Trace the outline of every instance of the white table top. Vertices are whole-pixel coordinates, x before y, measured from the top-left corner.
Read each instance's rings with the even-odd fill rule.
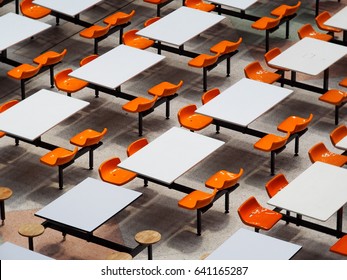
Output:
[[[42,22],[37,20],[34,20],[30,18],[10,12],[0,17],[0,32],[1,36],[0,45],[0,51],[4,50],[26,39],[30,38],[35,35],[51,27],[51,25]]]
[[[302,246],[298,245],[259,233],[241,228],[236,232],[207,257],[206,260],[289,260],[300,250]]]
[[[69,75],[89,82],[93,84],[103,86],[111,89],[115,89],[128,80],[163,60],[165,57],[148,51],[135,48],[124,45],[120,45],[115,48],[102,55],[85,65],[70,73]]]
[[[62,224],[88,232],[92,232],[126,207],[142,195],[140,192],[135,191],[125,188],[115,186],[97,179],[88,178],[83,181],[67,192],[34,214],[37,216],[53,222],[56,222]]]
[[[257,0],[241,0],[243,1],[237,0],[208,0],[208,1],[213,3],[222,5],[237,9],[244,10],[245,10],[254,4],[255,3],[259,1]]]
[[[150,178],[155,179],[167,184],[171,184],[179,177],[201,161],[225,143],[222,141],[207,137],[198,133],[194,133],[184,129],[173,127],[154,140],[137,152],[119,164],[119,166]]]
[[[270,205],[294,212],[321,221],[326,221],[343,206],[347,203],[347,190],[346,186],[347,178],[347,169],[320,162],[316,162],[307,169],[267,202]]]
[[[269,64],[275,66],[288,69],[310,75],[317,75],[324,71],[347,54],[347,47],[317,39],[305,37],[293,45],[271,60],[270,59]]]
[[[193,38],[224,19],[226,17],[202,11],[195,9],[182,6],[159,20],[144,28],[137,32],[137,34],[155,40],[177,46],[181,46],[186,42]]]
[[[331,18],[327,20],[324,24],[330,26],[338,28],[345,30],[347,30],[347,6],[346,6],[335,14],[331,16]]]
[[[53,259],[41,254],[22,247],[9,242],[5,242],[0,245],[0,260],[53,260]]]
[[[215,119],[224,121],[246,127],[252,122],[287,97],[293,92],[292,90],[245,78],[243,78],[204,105],[196,110],[197,113],[209,116]]]
[[[347,136],[343,138],[340,140],[340,141],[336,143],[335,147],[339,149],[346,150],[347,150]]]
[[[0,130],[8,134],[32,141],[36,139],[49,130],[78,111],[89,105],[89,102],[84,101],[51,91],[43,89],[27,98],[0,114]]]
[[[75,16],[97,4],[103,1],[104,0],[34,0],[33,3],[50,9],[57,12],[71,16]]]

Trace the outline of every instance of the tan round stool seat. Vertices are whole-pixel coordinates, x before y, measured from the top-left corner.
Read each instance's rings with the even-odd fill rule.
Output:
[[[159,232],[152,230],[145,230],[140,232],[139,232],[135,235],[135,239],[139,244],[146,245],[151,245],[156,243],[159,242],[161,238],[161,234]]]
[[[135,235],[135,239],[140,245],[145,246],[147,247],[148,251],[148,260],[152,260],[153,258],[152,249],[152,245],[160,241],[161,237],[161,235],[159,232],[152,230],[146,230],[139,232]]]
[[[123,252],[119,252],[117,251],[112,253],[106,257],[106,260],[132,260],[133,258],[129,253]]]
[[[28,237],[29,241],[29,249],[32,250],[33,250],[33,238],[41,235],[44,233],[45,229],[41,224],[37,224],[33,223],[31,224],[25,224],[21,225],[18,231],[19,234],[25,237]]]
[[[12,190],[6,187],[0,187],[0,203],[1,215],[2,225],[4,225],[5,216],[5,212],[4,201],[11,197],[13,193]]]

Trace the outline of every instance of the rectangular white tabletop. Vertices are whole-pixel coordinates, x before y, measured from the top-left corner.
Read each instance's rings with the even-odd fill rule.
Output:
[[[34,0],[33,3],[50,9],[57,12],[70,16],[75,16],[97,4],[103,1],[104,0]]]
[[[148,51],[135,48],[124,45],[120,45],[115,48],[102,55],[85,65],[73,71],[69,75],[89,82],[93,84],[106,87],[111,89],[115,89],[128,80],[163,60],[165,57]]]
[[[22,247],[9,242],[5,242],[0,245],[0,260],[53,260],[53,259],[41,254]]]
[[[335,14],[331,16],[331,18],[327,20],[324,24],[329,26],[339,28],[345,30],[347,30],[347,6],[346,6]]]
[[[255,3],[259,1],[257,0],[219,0],[215,0],[217,1],[211,0],[207,0],[210,2],[215,3],[213,4],[218,4],[229,7],[242,10],[245,10],[254,4]]]
[[[293,45],[271,60],[270,59],[269,64],[278,67],[290,69],[290,70],[310,75],[317,75],[324,71],[347,54],[347,47],[317,39],[305,37]]]
[[[347,169],[320,162],[316,162],[312,165],[290,183],[267,202],[270,205],[294,212],[301,215],[321,221],[325,221],[327,220],[342,207],[347,203],[347,190],[346,186],[347,178]]]
[[[273,85],[268,84],[245,78],[243,78],[204,105],[196,110],[197,113],[209,116],[215,119],[224,121],[246,127],[252,122],[290,95],[294,91],[288,89]]]
[[[38,20],[36,20],[20,15],[10,12],[0,17],[0,32],[1,36],[0,45],[0,51],[5,50],[10,47],[43,31],[51,27],[51,25],[42,22]]]
[[[343,138],[340,140],[340,141],[336,143],[335,147],[339,149],[346,150],[347,150],[347,136]]]
[[[0,114],[0,130],[10,135],[19,137],[31,141],[35,140],[47,131],[52,128],[78,111],[89,105],[89,102],[84,101],[70,97],[48,90],[43,89],[18,103],[12,107]]]
[[[61,196],[34,214],[37,216],[52,222],[58,223],[88,232],[92,232],[106,222],[116,214],[117,214],[142,195],[142,193],[125,188],[120,187],[92,178],[88,178],[83,181]]]
[[[224,142],[196,133],[194,133],[184,129],[173,127],[154,140],[137,152],[119,164],[120,167],[130,170],[146,177],[154,179],[167,184],[171,184],[179,177],[201,161],[217,149],[224,144]]]
[[[171,44],[176,46],[180,46],[209,28],[223,20],[226,17],[211,13],[210,13],[183,6],[179,8],[155,22],[137,32],[138,35],[142,36],[165,43]]]
[[[289,260],[300,250],[302,246],[298,245],[252,231],[241,228],[236,232],[207,257],[206,260]]]

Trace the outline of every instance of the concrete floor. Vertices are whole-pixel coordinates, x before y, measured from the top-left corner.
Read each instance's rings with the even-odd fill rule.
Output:
[[[221,148],[181,177],[178,182],[203,191],[205,180],[219,169],[226,169],[236,173],[241,166],[245,170],[238,189],[230,195],[230,214],[224,214],[223,200],[218,200],[212,208],[203,215],[203,233],[199,238],[195,233],[196,213],[178,207],[177,202],[184,194],[153,184],[143,188],[141,179],[135,179],[124,187],[140,191],[144,195],[115,218],[125,243],[134,246],[133,235],[144,228],[157,229],[162,235],[162,239],[154,248],[155,259],[198,259],[217,248],[220,244],[241,227],[250,228],[241,223],[237,213],[238,206],[253,194],[264,207],[268,199],[264,185],[271,177],[269,173],[269,155],[258,151],[252,147],[258,138],[225,129],[217,136],[213,125],[197,133],[226,141]],[[14,194],[6,203],[6,211],[39,209],[72,188],[86,177],[99,178],[97,168],[87,170],[87,157],[82,157],[64,172],[64,190],[58,190],[57,171],[40,163],[39,159],[46,151],[24,143],[15,147],[12,139],[4,136],[0,142],[0,185],[12,187]],[[86,88],[72,96],[90,102],[89,106],[46,133],[43,140],[69,148],[69,138],[87,127],[99,130],[107,126],[108,132],[103,144],[95,153],[95,167],[99,166],[105,159],[115,156],[125,159],[127,145],[139,138],[137,132],[137,116],[124,112],[121,107],[126,101],[103,93],[96,99],[92,90]],[[293,156],[293,142],[276,158],[276,173],[284,173],[290,182],[311,164],[307,152],[310,147],[322,140],[332,151],[340,152],[332,147],[328,135],[334,128],[334,108],[318,100],[318,94],[294,88],[294,94],[250,125],[268,132],[276,132],[276,125],[289,115],[307,117],[313,112],[314,118],[308,131],[300,140],[300,152],[298,157]],[[164,52],[165,60],[122,85],[122,90],[131,94],[146,96],[147,89],[160,82],[166,80],[176,83],[180,80],[185,81],[178,97],[171,102],[171,118],[166,121],[164,106],[159,107],[144,119],[144,137],[151,141],[173,126],[179,126],[176,115],[181,107],[193,103],[199,106],[202,92],[202,70],[187,66],[188,58]],[[223,39],[235,41],[241,36],[243,40],[238,54],[231,58],[231,77],[225,77],[225,63],[221,64],[208,74],[208,86],[223,90],[244,77],[243,68],[252,61],[259,59],[264,66],[265,34],[250,28],[250,21],[227,16],[224,20],[188,43],[185,48],[207,53],[210,46]],[[56,67],[56,72],[69,67],[76,69],[80,59],[92,53],[94,43],[79,36],[82,27],[63,21],[55,27],[55,18],[49,16],[40,20],[53,25],[50,29],[9,49],[8,56],[30,64],[33,57],[47,50],[62,51],[65,47],[68,52],[62,63]],[[271,231],[262,233],[304,246],[294,259],[346,259],[339,255],[329,252],[329,248],[337,239],[330,236],[280,221]],[[144,20],[156,15],[155,7],[141,0],[112,1],[106,0],[82,14],[82,18],[90,22],[101,23],[102,19],[118,10],[129,12],[135,8],[136,13],[128,29],[142,28]],[[270,48],[277,47],[283,50],[298,41],[297,28],[308,22],[314,24],[314,1],[303,1],[297,16],[291,23],[290,39],[284,40],[284,25],[270,35]],[[20,97],[20,83],[6,76],[11,67],[1,63],[0,76],[0,103]],[[337,85],[346,75],[346,56],[330,68],[330,87],[343,89]],[[29,81],[26,86],[28,96],[42,88],[50,89],[48,71]],[[283,1],[270,1],[260,0],[249,10],[249,14],[266,15]],[[103,53],[118,45],[120,34],[116,33],[99,44],[99,54]],[[335,1],[322,1],[321,9],[334,13],[346,5],[347,0]],[[316,85],[322,85],[322,75],[315,76],[298,75],[298,79]],[[180,1],[174,1],[162,9],[162,17],[182,5]],[[12,3],[0,8],[0,16],[15,9]],[[347,112],[343,107],[340,111],[340,124],[345,123]],[[334,216],[325,223],[334,227],[336,217]],[[146,252],[138,254],[137,259],[146,259]],[[115,65],[115,67],[126,67],[126,65]],[[147,50],[155,53],[155,48]],[[288,4],[297,3],[292,0]]]

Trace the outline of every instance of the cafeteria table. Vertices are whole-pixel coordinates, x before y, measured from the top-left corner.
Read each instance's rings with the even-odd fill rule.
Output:
[[[224,14],[240,18],[249,20],[254,21],[258,20],[261,17],[252,15],[246,13],[246,10],[259,1],[257,0],[245,0],[241,1],[237,0],[210,0],[208,1],[216,5],[216,7],[215,11],[219,14]],[[239,10],[237,11],[234,10]]]
[[[30,38],[51,27],[51,25],[20,15],[10,12],[0,17],[0,32],[1,36],[0,45],[0,49],[1,53],[0,58],[0,62],[2,62],[13,66],[17,66],[22,63],[11,59],[7,57],[7,49],[25,40]]]
[[[226,17],[215,14],[202,11],[195,9],[182,6],[174,11],[146,27],[138,31],[136,34],[159,42],[153,45],[157,47],[159,55],[163,49],[164,50],[193,58],[199,54],[184,49],[184,44],[213,26],[222,21]]]
[[[292,86],[319,93],[321,94],[326,92],[329,88],[329,68],[341,59],[347,54],[347,47],[317,39],[305,37],[294,44],[277,56],[269,61],[269,64],[275,67],[287,69],[291,71],[291,80],[282,78],[283,83]],[[319,87],[309,84],[296,81],[296,73],[298,72],[312,76],[316,76],[323,72],[324,72],[323,87]]]
[[[114,185],[89,177],[84,180],[68,191],[35,213],[35,216],[39,217],[45,220],[42,224],[45,228],[50,228],[62,232],[65,238],[67,234],[114,250],[131,254],[133,257],[148,246],[139,244],[136,248],[131,248],[108,239],[94,235],[94,231],[100,227],[113,217],[138,199],[143,193],[120,187],[115,187]]]
[[[266,235],[245,229],[240,228],[207,257],[206,260],[290,260],[302,247],[302,246],[285,241]]]
[[[217,131],[219,131],[219,127],[223,127],[260,138],[261,138],[268,134],[258,129],[251,128],[250,125],[257,119],[270,110],[293,93],[293,90],[245,78],[243,78],[223,91],[217,96],[204,105],[198,108],[195,112],[203,115],[208,116],[213,118],[213,122],[217,127]],[[272,159],[271,168],[271,173],[274,174],[274,159]],[[294,134],[293,137],[287,141],[295,138]]]
[[[5,242],[0,245],[0,260],[54,260],[51,258],[36,252],[9,242]]]
[[[84,11],[91,8],[104,0],[75,0],[71,1],[61,0],[34,0],[33,3],[51,10],[51,15],[56,17],[56,24],[59,25],[59,19],[61,18],[67,21],[80,25],[84,27],[89,27],[93,24],[80,19],[80,14]]]
[[[335,39],[334,38],[333,42],[340,43],[344,45],[347,45],[347,19],[346,21],[347,13],[347,6],[343,8],[336,13],[331,16],[328,20],[324,22],[325,25],[341,29],[343,30],[343,37],[342,42],[338,41]]]
[[[347,169],[322,162],[315,162],[267,202],[269,205],[274,206],[276,210],[280,211],[282,209],[298,214],[296,217],[284,213],[282,218],[284,221],[289,222],[341,238],[345,233],[343,230],[343,207],[347,201],[347,190],[346,186],[347,174]],[[321,224],[332,217],[337,212],[336,229]],[[302,216],[318,221],[318,223],[309,220],[305,220]]]

